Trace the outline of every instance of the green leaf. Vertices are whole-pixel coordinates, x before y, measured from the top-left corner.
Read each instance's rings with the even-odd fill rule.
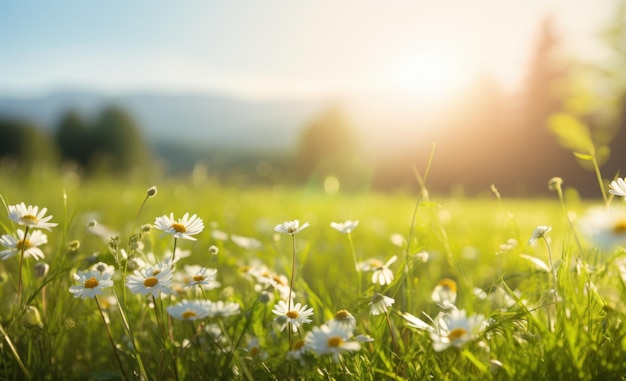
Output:
[[[576,151],[587,153],[591,153],[594,147],[589,129],[585,124],[573,116],[565,113],[558,113],[551,116],[548,121],[549,128],[557,137],[561,145],[566,148]]]
[[[593,160],[593,156],[592,155],[582,154],[577,152],[573,152],[573,153],[577,158],[582,160],[591,161]]]

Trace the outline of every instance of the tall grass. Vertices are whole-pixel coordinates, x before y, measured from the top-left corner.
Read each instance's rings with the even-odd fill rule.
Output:
[[[455,199],[422,194],[334,193],[287,187],[233,187],[196,179],[162,179],[157,184],[99,178],[87,180],[44,173],[26,178],[2,177],[0,190],[5,206],[21,203],[46,207],[58,226],[48,233],[48,243],[42,247],[49,270],[44,277],[34,277],[34,259],[24,258],[22,302],[17,299],[19,264],[16,255],[1,262],[0,379],[273,379],[461,379],[465,380],[552,379],[624,379],[626,373],[623,247],[609,249],[583,238],[576,222],[595,201],[581,202],[570,189],[561,198],[514,200],[495,192],[493,198]],[[151,266],[164,259],[174,240],[156,228],[138,238],[140,228],[171,212],[180,217],[184,212],[194,213],[204,220],[205,229],[195,237],[197,241],[177,240],[177,249],[191,252],[173,265],[178,277],[185,274],[185,264],[217,269],[218,288],[183,288],[180,280],[171,295],[154,298],[132,294],[124,282],[132,274],[129,257],[134,255]],[[308,343],[297,354],[298,342],[335,317],[338,310],[348,311],[357,321],[346,340],[360,343],[360,350],[344,350],[340,356],[322,354]],[[292,336],[279,329],[273,309],[293,274],[294,300],[313,309],[312,323],[304,324]],[[77,283],[72,275],[100,262],[115,266],[114,285],[96,298],[75,299],[68,289]],[[189,321],[176,320],[167,309],[184,299],[238,304],[238,313]],[[484,323],[444,350],[436,350],[437,334],[445,341],[458,337],[440,324],[456,310],[465,312],[468,317],[484,316]],[[376,259],[384,263],[395,254],[399,259],[388,267],[394,279],[385,285],[371,283],[371,272],[357,273],[354,262]],[[311,225],[292,237],[276,233],[273,226],[296,218]],[[395,299],[382,315],[372,315],[370,307],[374,293]],[[453,302],[433,301],[437,284],[456,285]],[[348,238],[329,226],[331,222],[360,221]],[[2,234],[14,234],[19,225],[0,214]],[[527,244],[537,226],[552,226],[533,246]],[[232,235],[256,239],[261,246],[234,243]],[[426,323],[422,328],[411,327],[408,313]],[[152,185],[159,187],[156,196],[146,200],[146,190]],[[95,235],[93,221],[109,232]],[[264,271],[275,283],[261,281],[259,273]]]

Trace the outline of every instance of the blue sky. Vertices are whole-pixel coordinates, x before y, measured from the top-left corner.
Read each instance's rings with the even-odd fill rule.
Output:
[[[189,1],[181,2],[154,0],[122,1],[8,1],[0,3],[0,95],[25,95],[40,94],[62,88],[83,88],[112,93],[128,91],[193,92],[219,93],[258,98],[285,97],[314,97],[363,92],[385,91],[397,88],[426,95],[449,91],[465,84],[478,74],[487,72],[512,88],[521,79],[542,15],[552,12],[567,54],[590,57],[596,54],[595,34],[609,17],[614,1],[575,0],[369,1]]]

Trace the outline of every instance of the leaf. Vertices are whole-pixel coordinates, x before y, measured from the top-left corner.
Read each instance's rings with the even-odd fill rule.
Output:
[[[575,156],[579,159],[588,161],[592,161],[593,160],[593,156],[592,155],[582,154],[577,152],[573,152],[574,156]]]
[[[573,116],[565,113],[558,113],[551,116],[548,121],[549,128],[557,137],[560,144],[566,148],[577,151],[589,153],[593,151],[594,147],[589,129],[585,124]],[[580,152],[576,153],[576,155],[580,155]]]
[[[530,261],[538,267],[538,268],[547,272],[550,272],[550,269],[546,263],[540,259],[529,255],[524,254],[520,254],[520,258],[521,257]]]

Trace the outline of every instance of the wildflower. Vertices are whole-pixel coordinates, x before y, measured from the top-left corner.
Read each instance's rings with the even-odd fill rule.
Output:
[[[309,226],[309,222],[306,222],[300,226],[299,220],[295,220],[291,221],[288,221],[278,225],[274,229],[276,232],[291,235],[295,235]]]
[[[79,297],[83,299],[89,297],[94,297],[102,294],[102,289],[113,286],[113,282],[111,279],[114,273],[112,272],[102,272],[95,270],[88,271],[78,271],[78,273],[74,275],[75,280],[81,284],[79,285],[70,286],[69,291],[74,294],[75,299]]]
[[[204,228],[203,221],[195,213],[189,218],[189,213],[185,213],[183,217],[177,220],[174,220],[174,214],[170,212],[170,216],[165,215],[161,217],[157,217],[154,224],[156,228],[174,236],[176,238],[181,238],[189,240],[197,240],[190,236],[200,233]]]
[[[47,263],[43,262],[39,262],[35,264],[33,269],[35,278],[42,278],[46,276],[48,272],[50,267]]]
[[[25,232],[18,228],[17,233],[17,240],[14,236],[5,234],[0,237],[0,244],[8,249],[0,251],[0,258],[5,260],[19,253],[24,249],[24,257],[32,257],[36,259],[41,259],[44,257],[44,253],[37,247],[47,243],[47,236],[37,229],[28,233],[26,237],[24,235]]]
[[[528,244],[531,246],[539,239],[544,237],[546,233],[547,233],[553,229],[549,226],[537,226],[529,240]]]
[[[255,250],[261,248],[262,246],[261,242],[253,238],[246,237],[232,234],[234,235],[230,235],[231,240],[238,246],[243,249],[250,250]]]
[[[410,327],[416,328],[416,329],[428,331],[433,332],[434,328],[430,325],[417,317],[409,313],[403,313],[402,316],[407,322],[407,325]]]
[[[114,266],[106,264],[107,263],[101,262],[99,262],[93,266],[93,269],[98,271],[101,273],[108,272],[113,273],[115,270]]]
[[[278,315],[275,321],[279,326],[282,332],[289,323],[293,332],[297,332],[298,328],[305,323],[310,323],[312,320],[308,318],[313,315],[313,308],[307,308],[307,305],[302,306],[301,303],[297,303],[294,308],[293,301],[290,300],[288,305],[285,301],[281,300],[273,307],[275,308],[271,311],[275,314]]]
[[[174,318],[180,320],[187,320],[185,321],[202,319],[208,316],[210,311],[210,306],[208,303],[201,301],[186,301],[184,300],[174,305],[167,306],[167,310],[168,314]]]
[[[59,225],[56,223],[52,223],[46,222],[53,218],[50,216],[45,216],[48,208],[43,208],[39,211],[38,206],[33,206],[29,205],[28,208],[23,202],[16,205],[8,205],[9,214],[9,218],[21,225],[36,228],[51,230],[50,228]]]
[[[128,275],[126,285],[132,293],[144,295],[150,294],[156,298],[159,292],[166,294],[171,294],[172,278],[173,276],[171,267],[167,266],[157,266],[153,267],[147,267],[141,270],[135,270],[133,275]]]
[[[457,293],[457,285],[455,281],[451,279],[445,278],[440,280],[434,288],[431,295],[431,299],[436,303],[446,306],[454,305],[456,301]]]
[[[610,183],[609,188],[609,193],[610,193],[617,196],[624,197],[625,202],[626,200],[626,178],[619,178],[616,180],[614,180]]]
[[[216,240],[223,241],[229,240],[228,239],[229,236],[228,233],[227,233],[217,229],[213,229],[211,233],[211,237]]]
[[[372,277],[372,281],[375,285],[377,283],[382,286],[387,284],[391,284],[394,278],[394,274],[388,267],[397,260],[397,256],[394,255],[384,264],[380,261],[376,259],[371,259],[367,261],[357,264],[357,268],[362,271],[373,271]]]
[[[486,322],[483,315],[475,315],[469,318],[464,310],[454,310],[440,317],[436,323],[436,330],[430,334],[433,342],[433,349],[438,352],[446,349],[451,346],[459,348],[471,341],[476,339],[481,330],[486,327]]]
[[[319,327],[314,327],[312,331],[308,332],[305,337],[305,341],[308,348],[309,348],[318,355],[332,354],[333,361],[338,362],[342,351],[357,351],[361,349],[361,343],[354,341],[348,341],[352,335],[352,330],[345,326],[333,324],[334,325],[323,325]]]
[[[359,342],[363,343],[372,342],[376,340],[368,335],[362,334],[360,334],[355,337],[355,339]]]
[[[328,325],[336,324],[345,326],[353,330],[356,328],[356,320],[350,312],[346,310],[338,310],[335,315],[334,318],[327,322]]]
[[[560,177],[554,177],[550,179],[548,183],[548,188],[551,190],[555,191],[560,190],[563,183],[563,179]]]
[[[259,341],[257,337],[252,337],[248,343],[247,348],[247,352],[249,353],[250,357],[257,358],[263,360],[267,358],[269,356],[267,352],[262,349],[259,343]]]
[[[40,329],[44,327],[41,318],[40,314],[38,310],[35,306],[28,306],[23,315],[22,316],[22,324],[25,328],[29,329],[36,328],[40,328]]]
[[[157,193],[157,188],[156,186],[152,186],[147,189],[147,195],[149,198],[154,197]]]
[[[211,255],[217,255],[219,252],[219,248],[216,246],[215,245],[211,245],[208,250]]]
[[[626,245],[626,211],[622,209],[593,208],[579,220],[579,224],[582,234],[593,243],[604,248],[611,248],[617,246],[622,246]]]
[[[294,342],[293,347],[287,354],[287,359],[296,360],[300,363],[301,367],[306,365],[306,363],[303,357],[307,350],[308,349],[305,344],[306,344],[305,340],[298,340]]]
[[[214,317],[226,317],[236,315],[240,313],[240,305],[236,303],[232,302],[226,303],[222,301],[216,301],[218,302],[210,303],[209,308],[209,316]]]
[[[198,266],[184,266],[189,276],[189,279],[186,286],[188,288],[198,286],[209,289],[213,289],[220,286],[219,282],[215,281],[217,270]]]
[[[370,315],[378,315],[387,312],[387,307],[390,307],[395,301],[394,299],[379,293],[377,293],[372,296],[370,304]]]
[[[332,222],[331,221],[330,225],[332,228],[338,231],[343,234],[349,234],[358,226],[359,222],[358,220],[352,221],[353,220],[348,220],[342,223]]]

